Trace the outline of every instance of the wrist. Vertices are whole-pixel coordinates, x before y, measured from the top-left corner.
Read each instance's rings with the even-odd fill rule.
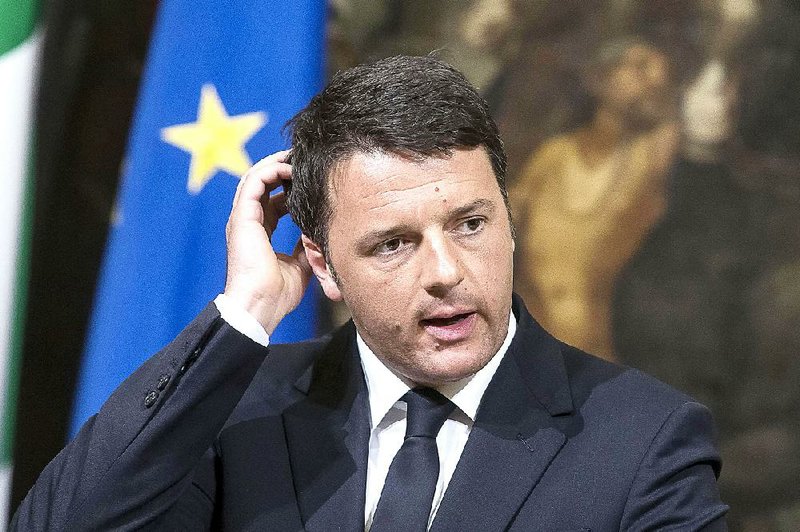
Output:
[[[280,310],[280,305],[271,298],[259,296],[251,292],[247,292],[226,287],[223,295],[229,300],[256,320],[268,335],[272,335],[276,327],[287,313]]]
[[[218,310],[223,320],[229,325],[255,342],[267,348],[270,342],[270,337],[264,328],[256,318],[239,305],[236,301],[232,301],[229,297],[224,294],[220,294],[214,299],[214,303]]]

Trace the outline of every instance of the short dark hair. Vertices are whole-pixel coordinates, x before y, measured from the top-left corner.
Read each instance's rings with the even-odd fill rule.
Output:
[[[286,125],[291,131],[293,178],[287,189],[287,205],[292,217],[303,233],[319,245],[328,259],[327,240],[328,227],[332,212],[329,194],[329,179],[339,163],[356,153],[384,152],[416,159],[433,156],[450,156],[454,149],[483,146],[486,150],[510,216],[506,184],[506,157],[496,124],[490,116],[487,103],[459,71],[433,56],[396,56],[338,72],[318,95]]]

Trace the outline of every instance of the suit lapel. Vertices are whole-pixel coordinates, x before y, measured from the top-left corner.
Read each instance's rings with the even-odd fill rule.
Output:
[[[354,328],[350,325],[333,341],[328,349],[295,385],[306,397],[285,411],[283,417],[298,504],[306,530],[363,530],[369,431],[369,414],[366,387],[355,344]]]
[[[566,436],[559,428],[557,417],[571,412],[573,408],[567,377],[559,344],[534,322],[519,300],[515,299],[514,310],[518,318],[518,330],[508,352],[485,393],[469,438],[433,523],[432,531],[457,530],[501,530],[507,527],[566,441]]]

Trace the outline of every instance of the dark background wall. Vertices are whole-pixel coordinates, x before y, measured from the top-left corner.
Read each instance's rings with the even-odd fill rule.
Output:
[[[11,508],[15,509],[40,472],[65,443],[75,381],[94,289],[125,146],[156,5],[155,1],[120,2],[54,1],[44,4],[44,16],[47,27],[37,114],[35,206],[30,284],[19,394]]]

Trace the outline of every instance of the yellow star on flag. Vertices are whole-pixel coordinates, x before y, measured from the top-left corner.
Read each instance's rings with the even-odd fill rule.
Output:
[[[187,188],[190,193],[197,195],[219,169],[238,177],[242,176],[252,164],[244,146],[267,122],[266,112],[254,112],[233,116],[229,116],[213,85],[207,84],[202,87],[196,122],[176,125],[161,129],[162,140],[191,154],[191,159]]]

